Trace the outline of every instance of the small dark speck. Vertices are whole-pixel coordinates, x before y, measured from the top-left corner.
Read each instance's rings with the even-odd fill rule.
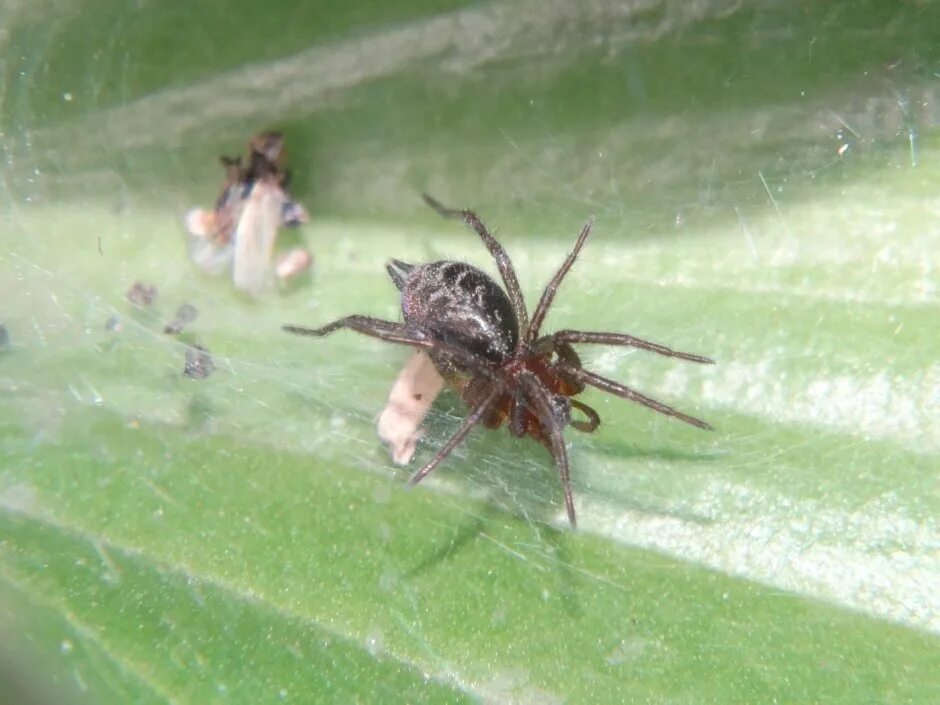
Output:
[[[205,348],[197,344],[193,344],[187,348],[184,372],[184,376],[194,379],[203,379],[207,377],[214,371],[215,367],[211,356]]]
[[[8,348],[10,344],[10,336],[8,331],[6,327],[0,322],[0,351],[4,350]]]
[[[415,401],[420,401],[423,397],[423,395],[419,393],[415,394],[414,393],[413,397]]]
[[[123,328],[123,325],[120,318],[117,316],[112,316],[108,318],[105,324],[106,330],[110,332],[121,332]]]
[[[186,325],[196,319],[198,315],[198,310],[192,305],[187,303],[182,305],[177,311],[174,320],[167,324],[164,329],[164,333],[174,335],[180,333]]]
[[[157,295],[157,288],[153,285],[149,285],[138,281],[134,283],[132,287],[126,292],[126,297],[131,303],[141,307],[150,307],[154,302]]]

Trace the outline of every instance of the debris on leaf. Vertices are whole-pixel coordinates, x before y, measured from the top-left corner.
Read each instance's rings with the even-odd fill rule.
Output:
[[[284,159],[283,136],[275,131],[255,135],[249,142],[249,157],[244,164],[241,157],[232,158],[223,156],[220,160],[225,170],[226,180],[213,210],[193,209],[185,215],[185,225],[192,238],[191,258],[200,268],[209,273],[218,274],[230,269],[236,288],[252,295],[259,294],[273,283],[275,277],[273,254],[278,228],[293,227],[308,221],[309,217],[303,206],[292,199],[288,191],[289,172],[281,166]]]
[[[215,366],[209,351],[205,348],[197,344],[191,344],[186,351],[185,366],[183,372],[184,376],[194,379],[203,379],[209,376],[214,370]]]
[[[154,303],[157,295],[157,289],[154,285],[150,285],[137,281],[131,287],[126,294],[127,300],[136,306],[144,308],[149,307]]]
[[[389,395],[388,402],[377,421],[377,431],[380,439],[388,448],[393,461],[399,465],[405,465],[411,461],[415,453],[417,442],[423,434],[421,425],[430,408],[445,383],[430,358],[422,351],[418,351],[408,361],[396,380]]]
[[[164,329],[165,334],[175,335],[180,333],[186,325],[196,319],[198,315],[198,310],[190,304],[186,303],[179,307],[173,320],[166,325]]]
[[[10,344],[10,335],[8,330],[3,323],[0,323],[0,351],[4,350],[8,348]]]
[[[123,331],[123,325],[121,319],[116,315],[108,318],[105,324],[106,331],[117,333]]]

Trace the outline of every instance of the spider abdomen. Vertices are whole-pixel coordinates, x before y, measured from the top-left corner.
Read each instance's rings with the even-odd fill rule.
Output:
[[[393,259],[387,267],[389,274],[400,291],[402,312],[406,323],[427,331],[440,340],[492,363],[501,364],[510,358],[515,350],[519,337],[518,321],[508,297],[500,286],[485,272],[469,264],[452,261],[438,261],[420,265],[412,265]],[[443,356],[436,356],[444,367],[453,367],[457,371],[464,371],[461,365]]]

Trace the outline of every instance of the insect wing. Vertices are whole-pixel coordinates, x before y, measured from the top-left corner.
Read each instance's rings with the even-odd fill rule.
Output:
[[[278,228],[281,222],[282,208],[287,199],[282,189],[266,180],[262,180],[255,183],[247,198],[239,219],[234,237],[235,245],[233,272],[233,280],[237,289],[252,295],[257,295],[270,285],[273,278],[272,265],[272,252]]]

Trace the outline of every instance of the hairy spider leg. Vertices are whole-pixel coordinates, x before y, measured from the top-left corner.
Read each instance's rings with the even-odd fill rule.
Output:
[[[461,219],[477,233],[494,259],[502,277],[506,290],[522,331],[528,330],[529,320],[523,295],[512,263],[507,253],[500,244],[487,229],[483,223],[475,213],[469,210],[454,209],[446,207],[428,194],[422,194],[424,200],[430,207],[443,217]]]
[[[561,362],[559,368],[581,381],[598,389],[643,405],[662,414],[676,418],[689,424],[707,430],[713,430],[712,426],[701,420],[683,413],[648,397],[626,386],[581,368],[577,368]]]
[[[349,315],[318,328],[310,328],[293,325],[284,325],[283,330],[292,333],[305,336],[320,337],[328,335],[340,329],[347,328],[359,333],[391,342],[424,347],[433,341],[422,332],[409,328],[403,324],[362,315]]]
[[[592,216],[583,227],[573,250],[567,257],[544,290],[531,320],[529,327],[524,330],[524,341],[528,344],[535,340],[556,294],[558,287],[573,265],[593,226],[594,220]]]
[[[445,445],[439,449],[433,458],[423,467],[414,474],[409,481],[409,485],[414,486],[423,479],[463,441],[473,428],[480,422],[492,403],[503,390],[503,384],[496,384],[493,389],[484,400],[480,402],[464,420],[459,428]]]
[[[494,371],[480,362],[478,358],[458,347],[451,346],[430,336],[422,331],[403,324],[363,315],[349,315],[319,328],[310,328],[293,325],[285,325],[281,327],[287,332],[305,336],[322,337],[341,329],[346,328],[362,334],[390,342],[443,352],[460,360],[471,369],[484,375],[494,381],[498,381]]]
[[[518,379],[528,401],[534,406],[540,421],[548,430],[549,439],[551,443],[551,451],[558,467],[563,488],[567,513],[572,528],[576,527],[576,518],[570,479],[569,462],[563,434],[563,429],[554,415],[549,394],[534,374],[526,370],[520,373]]]
[[[661,355],[704,364],[715,364],[714,360],[704,356],[688,353],[680,352],[656,343],[625,334],[606,332],[591,332],[572,330],[561,330],[539,339],[535,344],[536,349],[551,348],[563,343],[595,343],[600,344],[628,346],[646,350]]]

